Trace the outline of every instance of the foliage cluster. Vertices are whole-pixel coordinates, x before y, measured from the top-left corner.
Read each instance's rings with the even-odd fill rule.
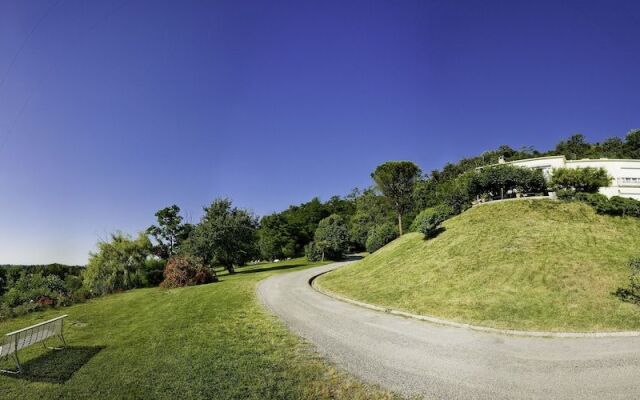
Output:
[[[612,138],[600,143],[588,143],[579,133],[561,142],[551,151],[541,152],[531,148],[514,149],[506,146],[447,165],[424,176],[416,164],[406,161],[393,161],[382,164],[371,174],[375,185],[362,191],[355,189],[345,197],[334,196],[324,203],[317,198],[264,217],[259,221],[251,212],[233,206],[229,199],[217,199],[204,209],[204,215],[198,224],[185,223],[176,204],[162,209],[155,214],[157,222],[135,239],[120,233],[113,234],[110,239],[99,243],[97,252],[91,254],[87,268],[66,269],[59,265],[41,267],[0,268],[0,315],[9,315],[18,310],[53,305],[63,305],[92,296],[167,282],[164,286],[199,283],[215,278],[214,268],[222,266],[231,273],[251,260],[291,258],[305,253],[311,260],[328,258],[339,259],[350,251],[377,250],[402,233],[404,224],[431,236],[444,219],[467,209],[476,196],[492,197],[544,191],[543,179],[538,171],[505,166],[475,170],[479,167],[494,164],[500,156],[510,161],[533,157],[562,154],[570,159],[589,157],[640,158],[640,130],[633,130],[624,139]],[[640,215],[638,202],[622,198],[607,199],[595,194],[584,193],[604,185],[602,172],[585,170],[576,172],[556,171],[554,183],[561,198],[577,199],[590,203],[601,213],[612,215]],[[13,286],[22,288],[23,294],[5,293]],[[193,271],[199,271],[198,278],[190,278]],[[204,268],[211,274],[211,278],[205,277]],[[64,291],[58,284],[62,280]]]
[[[368,235],[366,242],[366,250],[371,253],[372,253],[381,248],[392,241],[398,237],[398,233],[397,229],[395,225],[390,223],[386,223],[379,225],[375,226]]]
[[[164,272],[164,279],[160,285],[165,288],[172,288],[210,283],[218,280],[214,270],[205,267],[199,259],[193,257],[183,256],[173,256],[167,263]]]
[[[471,174],[469,189],[470,195],[487,197],[490,199],[499,198],[512,197],[516,194],[525,194],[532,193],[536,194],[544,192],[546,188],[546,182],[541,170],[528,168],[524,168],[510,165],[501,165],[497,166],[483,168]]]
[[[48,272],[46,267],[41,270],[27,269],[14,271],[6,276],[7,282],[7,289],[0,298],[0,320],[51,307],[64,306],[85,300],[89,294],[82,286],[82,277],[76,274],[81,271],[73,271],[62,278],[59,274]]]
[[[438,232],[442,223],[453,214],[452,208],[444,204],[428,208],[419,213],[412,225],[412,230],[423,233],[426,238],[430,238],[435,236]]]
[[[217,199],[209,206],[204,208],[204,215],[199,223],[194,227],[189,236],[181,245],[180,254],[200,258],[205,266],[211,268],[218,265],[222,266],[230,273],[235,273],[235,266],[242,266],[252,259],[256,259],[258,255],[257,240],[257,234],[258,220],[249,211],[232,206],[230,199]]]
[[[640,218],[640,201],[634,199],[615,196],[608,198],[606,196],[599,193],[577,193],[570,191],[562,191],[558,193],[558,197],[562,200],[577,200],[589,204],[600,214],[625,217],[628,216]]]
[[[319,222],[318,227],[314,235],[314,241],[307,245],[306,254],[309,261],[317,261],[318,253],[320,257],[319,261],[323,261],[327,258],[333,260],[339,260],[343,258],[348,248],[348,231],[347,226],[344,220],[340,215],[333,214]]]
[[[604,168],[597,168],[587,167],[585,168],[558,168],[553,170],[552,178],[550,184],[553,189],[557,191],[562,190],[567,190],[577,192],[596,193],[600,187],[608,186],[612,180]]]

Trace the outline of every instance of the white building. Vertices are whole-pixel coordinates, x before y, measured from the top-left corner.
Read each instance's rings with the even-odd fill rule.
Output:
[[[610,186],[600,188],[599,192],[609,197],[618,196],[632,198],[640,201],[640,160],[632,159],[605,159],[607,158],[596,159],[566,160],[565,156],[550,156],[506,162],[501,158],[498,164],[508,164],[521,167],[525,167],[541,169],[546,178],[550,177],[554,168],[582,168],[587,167],[600,168],[604,168],[612,178]]]

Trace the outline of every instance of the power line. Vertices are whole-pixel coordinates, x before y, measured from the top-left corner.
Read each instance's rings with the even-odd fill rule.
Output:
[[[22,42],[19,48],[14,55],[3,77],[0,81],[0,92],[12,68],[19,56],[25,48],[27,43],[36,30],[40,25],[48,16],[56,6],[60,4],[64,0],[58,0],[52,4],[43,14],[37,21]]]
[[[0,156],[14,129],[31,100],[35,94],[36,88],[40,87],[46,76],[50,71],[54,69],[55,64],[51,63],[49,67],[42,76],[34,88],[24,102],[18,113],[9,127],[5,136],[0,145]],[[77,40],[74,44],[87,37],[85,36],[94,30],[105,20],[122,8],[133,0],[124,0],[104,14],[81,35],[77,36]],[[36,24],[27,37],[23,42],[21,47],[16,54],[9,68],[10,69],[13,63],[21,51],[28,39],[42,21],[51,11],[54,7],[64,0],[58,0],[53,6],[49,8],[45,14]],[[2,84],[0,82],[0,89],[2,88]]]

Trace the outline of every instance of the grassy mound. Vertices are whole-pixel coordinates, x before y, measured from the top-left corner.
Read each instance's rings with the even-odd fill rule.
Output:
[[[104,297],[63,309],[34,314],[0,323],[0,335],[64,313],[69,314],[65,328],[65,335],[70,347],[62,351],[50,351],[37,344],[20,352],[25,372],[22,376],[0,376],[0,399],[318,399],[350,399],[389,398],[393,396],[362,384],[330,366],[319,358],[256,301],[255,286],[259,280],[275,273],[292,271],[313,265],[301,259],[275,264],[264,264],[240,269],[238,274],[223,277],[220,283],[177,289],[141,289]],[[14,367],[10,361],[1,361],[0,367]],[[57,344],[56,339],[50,339],[52,345]]]
[[[361,261],[320,277],[317,282],[324,288],[354,299],[425,315],[432,315],[452,320],[502,328],[561,331],[640,330],[640,306],[623,302],[613,294],[619,287],[628,287],[628,258],[640,254],[640,219],[597,215],[590,207],[579,203],[563,203],[544,200],[529,200],[492,203],[476,207],[446,222],[444,231],[432,239],[424,240],[422,234],[414,233],[405,235]]]

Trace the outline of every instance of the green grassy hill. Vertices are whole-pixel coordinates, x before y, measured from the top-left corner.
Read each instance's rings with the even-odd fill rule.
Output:
[[[359,262],[329,273],[318,279],[318,284],[324,288],[354,299],[420,314],[436,316],[457,321],[502,328],[565,331],[628,330],[640,329],[640,306],[623,302],[612,294],[618,287],[628,287],[628,261],[631,256],[640,256],[640,219],[599,216],[588,206],[578,203],[564,203],[545,200],[492,203],[473,208],[444,223],[445,230],[435,238],[426,241],[419,233],[407,234]]]
[[[301,259],[273,264],[264,264],[242,268],[234,276],[222,275],[220,283],[168,290],[158,288],[134,290],[107,296],[62,309],[32,314],[0,323],[0,335],[66,313],[65,336],[70,347],[62,351],[51,351],[38,344],[19,352],[25,368],[23,376],[0,375],[0,399],[285,399],[371,399],[393,398],[390,394],[365,386],[324,362],[256,301],[255,288],[258,281],[272,274],[292,271],[314,265]],[[0,367],[14,367],[10,361],[1,361]],[[50,345],[57,345],[56,339],[50,339]]]

